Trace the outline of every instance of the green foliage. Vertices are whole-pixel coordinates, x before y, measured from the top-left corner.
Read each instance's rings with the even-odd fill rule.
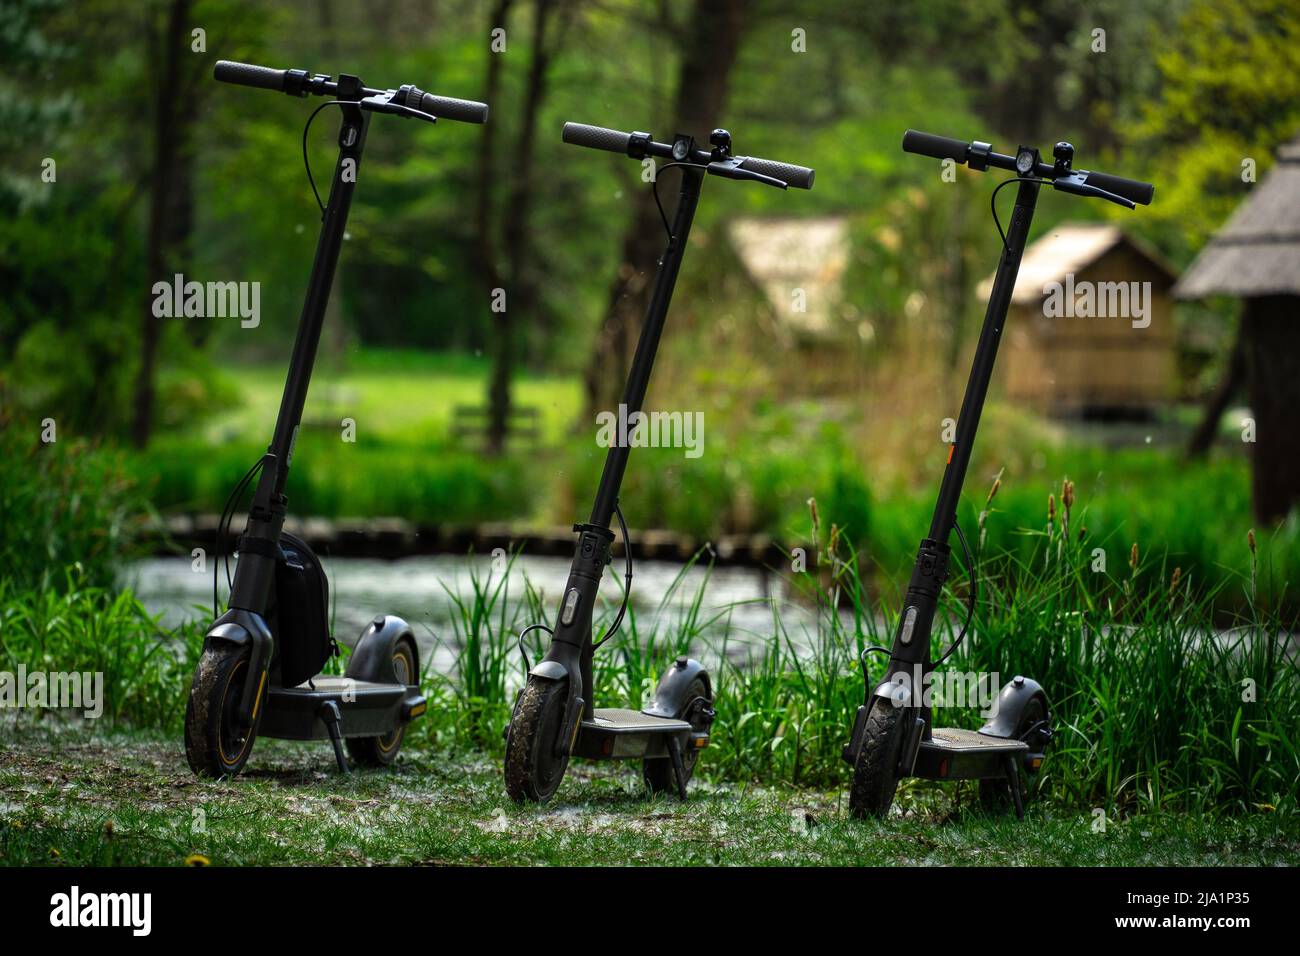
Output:
[[[1147,166],[1158,183],[1157,200],[1147,213],[1165,224],[1168,244],[1183,258],[1199,248],[1236,207],[1251,186],[1243,181],[1243,161],[1255,159],[1260,177],[1272,164],[1273,150],[1300,132],[1300,5],[1294,0],[1244,0],[1228,4],[1217,0],[1195,0],[1156,49],[1156,62],[1161,78],[1159,95],[1143,104],[1141,115],[1128,133],[1148,157]]]
[[[0,428],[0,579],[17,592],[59,590],[68,582],[64,569],[76,564],[80,582],[94,588],[111,585],[118,561],[131,549],[147,507],[123,465],[123,455],[59,433],[59,441],[41,443],[39,424],[21,432],[9,425]]]
[[[13,578],[0,579],[0,670],[14,675],[22,664],[27,670],[102,675],[102,716],[112,723],[121,722],[179,732],[184,709],[178,706],[198,659],[203,634],[196,622],[167,632],[133,595],[90,584],[84,568],[74,564],[54,586],[26,590]],[[52,710],[22,711],[35,721],[49,715]]]

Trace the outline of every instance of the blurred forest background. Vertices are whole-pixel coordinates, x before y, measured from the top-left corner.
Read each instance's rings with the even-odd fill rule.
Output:
[[[994,178],[961,171],[954,184],[898,146],[907,127],[991,142],[1000,150],[1071,140],[1079,164],[1157,183],[1155,204],[1134,212],[1044,192],[1031,241],[1064,221],[1112,221],[1183,270],[1247,194],[1240,163],[1254,157],[1261,178],[1300,128],[1300,2],[1296,0],[1049,0],[1028,6],[1004,0],[800,0],[396,0],[376,5],[320,0],[4,0],[0,50],[0,399],[6,512],[16,513],[32,495],[71,493],[37,464],[44,421],[54,419],[62,452],[103,462],[136,511],[212,512],[267,444],[320,220],[303,169],[302,125],[316,103],[213,82],[212,63],[226,58],[333,74],[490,102],[486,127],[374,120],[289,493],[294,514],[554,526],[583,518],[604,456],[592,439],[592,413],[615,404],[664,232],[637,163],[561,143],[564,120],[670,135],[730,128],[736,151],[816,167],[812,192],[708,181],[650,393],[650,407],[705,412],[705,455],[687,460],[677,448],[635,453],[622,501],[631,523],[699,536],[759,532],[794,542],[808,537],[807,498],[890,574],[909,563],[940,477],[942,419],[955,416],[983,306],[975,288],[995,267],[999,240],[988,210]],[[1122,558],[1133,541],[1210,582],[1247,567],[1246,531],[1254,527],[1279,586],[1300,569],[1295,511],[1251,508],[1250,459],[1236,415],[1218,413],[1208,448],[1189,460],[1186,447],[1231,357],[1240,303],[1216,299],[1178,305],[1176,392],[1147,419],[1120,424],[1054,417],[994,395],[976,453],[963,521],[972,521],[997,473],[1005,528],[1041,528],[1064,478],[1075,480],[1088,527]],[[845,231],[817,304],[827,327],[809,337],[739,254],[732,226],[738,222],[836,221]],[[260,282],[262,321],[154,319],[152,284],[178,272],[190,280]],[[338,117],[322,113],[307,145],[318,182],[328,177]],[[343,417],[356,420],[357,442],[339,441]],[[484,410],[482,435],[467,427],[467,408]],[[495,288],[507,290],[507,311],[492,312]],[[7,536],[10,568],[22,542]]]

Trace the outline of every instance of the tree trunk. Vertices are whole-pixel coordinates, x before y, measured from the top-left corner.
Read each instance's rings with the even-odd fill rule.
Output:
[[[567,21],[563,19],[556,25],[556,14],[564,10],[566,0],[535,0],[529,68],[521,114],[522,124],[513,153],[511,185],[505,207],[509,211],[503,231],[504,256],[509,268],[510,289],[505,309],[494,313],[493,369],[489,383],[487,449],[489,454],[498,455],[505,449],[511,405],[510,384],[517,350],[512,317],[515,312],[528,316],[534,313],[537,300],[536,290],[531,270],[532,247],[530,227],[534,180],[537,121],[547,93],[548,70],[552,59],[560,45]]]
[[[607,316],[600,329],[584,377],[588,416],[615,408],[621,396],[632,353],[649,300],[653,274],[666,241],[658,211],[648,196],[636,205],[636,212],[623,241],[620,264],[610,290]],[[677,133],[691,134],[706,145],[711,130],[718,125],[726,102],[730,73],[737,57],[745,23],[747,0],[695,0],[682,54],[671,130],[656,135],[661,141]],[[660,192],[670,222],[676,206],[676,190],[665,188]]]
[[[1188,442],[1185,454],[1188,459],[1203,458],[1214,443],[1220,421],[1228,406],[1243,385],[1246,375],[1242,337],[1243,331],[1239,324],[1228,359],[1221,378],[1205,401],[1201,419]]]
[[[187,54],[188,22],[191,0],[173,0],[169,5],[163,38],[162,65],[155,103],[152,179],[146,253],[146,292],[144,300],[141,345],[141,358],[134,395],[132,438],[137,448],[147,445],[152,431],[157,355],[162,332],[162,320],[154,314],[153,286],[157,281],[169,280],[169,272],[174,265],[172,255],[178,234],[188,236],[188,214],[182,196],[181,217],[177,216],[177,184],[189,182],[179,165],[186,153],[186,139],[189,130],[188,103],[178,103],[182,57]]]
[[[1296,342],[1296,318],[1300,313],[1300,296],[1268,296],[1247,299],[1241,329],[1250,404],[1256,427],[1255,441],[1251,446],[1253,454],[1253,499],[1255,516],[1260,522],[1271,523],[1284,517],[1300,500],[1300,445],[1295,436],[1295,410],[1300,407],[1300,349]]]

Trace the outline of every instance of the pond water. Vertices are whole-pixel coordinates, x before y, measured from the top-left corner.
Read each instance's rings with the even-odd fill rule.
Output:
[[[683,572],[681,564],[640,560],[634,567],[632,602],[642,634],[657,623],[661,634],[690,612],[702,586],[704,591],[696,619],[703,622],[718,618],[703,628],[692,653],[703,658],[715,657],[724,648],[729,659],[742,660],[776,640],[771,602],[777,602],[784,628],[794,637],[813,625],[813,611],[801,604],[789,602],[789,583],[768,570],[739,567],[693,567]],[[412,624],[423,657],[439,673],[454,669],[456,642],[452,621],[457,612],[454,599],[471,602],[474,575],[482,587],[494,570],[491,556],[440,555],[414,557],[391,561],[355,558],[322,558],[328,575],[335,636],[349,646],[376,614],[394,613]],[[169,628],[188,620],[210,621],[212,614],[212,570],[195,571],[188,557],[160,557],[137,560],[125,569],[122,579],[152,613],[159,614]],[[509,570],[507,622],[519,608],[518,627],[532,622],[523,618],[525,583],[542,593],[548,621],[553,620],[569,569],[569,558],[519,556]],[[612,611],[620,598],[623,566],[617,558],[603,581],[601,599]],[[503,572],[498,570],[492,580],[495,585]],[[223,573],[221,595],[226,593]]]

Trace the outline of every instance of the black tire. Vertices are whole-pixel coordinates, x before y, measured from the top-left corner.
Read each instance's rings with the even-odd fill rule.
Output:
[[[643,761],[643,778],[647,787],[652,795],[665,794],[677,795],[677,787],[670,757],[647,759]],[[705,698],[711,708],[712,702],[703,679],[698,678],[690,685],[686,697],[688,707],[696,698]],[[700,752],[692,747],[682,754],[685,782],[689,783]],[[698,720],[695,724],[697,730],[702,728],[702,722]]]
[[[194,675],[187,705],[185,721],[185,744],[188,763],[196,775],[215,778],[235,776],[242,770],[251,753],[266,701],[266,687],[263,683],[251,730],[242,731],[236,726],[235,712],[251,655],[251,650],[235,645],[216,643],[204,649]]]
[[[544,802],[553,795],[563,778],[568,762],[568,756],[558,757],[554,754],[556,742],[563,730],[567,706],[567,683],[530,677],[520,697],[508,729],[504,773],[507,792],[514,802]]]
[[[886,700],[876,700],[867,719],[860,751],[855,763],[849,805],[851,815],[855,818],[882,818],[887,815],[897,788],[898,780],[897,768],[902,737],[902,710]]]
[[[387,767],[396,760],[403,741],[406,725],[402,724],[387,735],[345,738],[344,742],[348,755],[356,765],[369,767]],[[410,685],[418,683],[417,663],[418,657],[414,644],[409,638],[401,637],[394,644],[392,663],[394,682]]]
[[[987,778],[979,780],[979,802],[982,809],[991,815],[1001,815],[1011,811],[1014,807],[1010,786],[1006,778]],[[1036,696],[1027,705],[1016,728],[1015,734],[1018,739],[1037,723],[1047,719],[1047,712],[1042,699]],[[1027,808],[1034,790],[1031,784],[1031,774],[1026,765],[1022,764],[1018,767],[1021,796],[1023,803]]]

